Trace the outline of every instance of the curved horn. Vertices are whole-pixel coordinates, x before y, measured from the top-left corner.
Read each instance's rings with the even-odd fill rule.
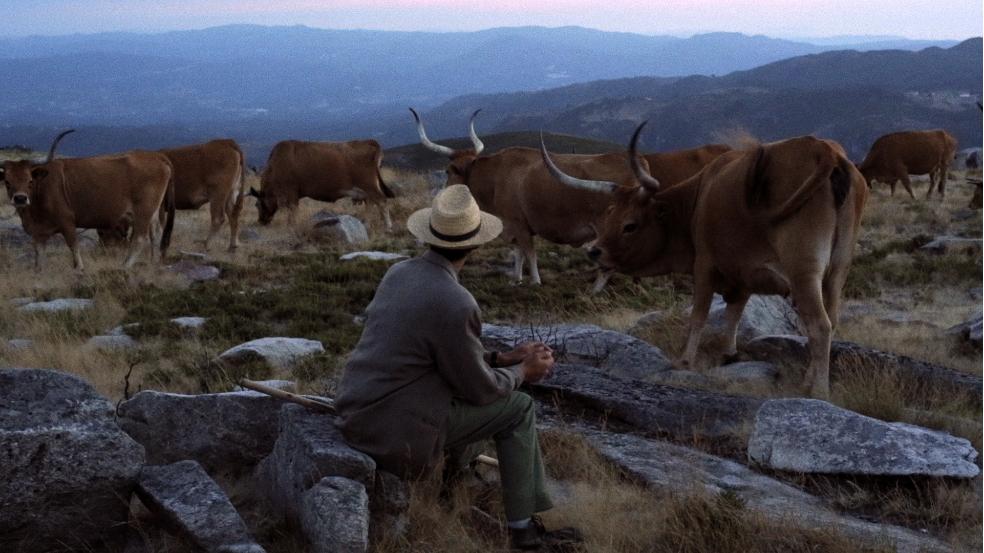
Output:
[[[49,150],[47,157],[43,163],[47,163],[53,160],[56,149],[62,138],[68,134],[75,132],[75,129],[69,129],[58,134],[54,140]]]
[[[638,126],[633,135],[630,143],[628,152],[630,164],[634,174],[641,185],[653,192],[659,191],[661,187],[659,181],[644,170],[639,162],[637,151],[637,143],[642,130],[649,121],[644,121]]]
[[[477,135],[475,130],[474,123],[476,116],[483,110],[479,109],[474,111],[469,121],[469,135],[475,151],[476,156],[481,154],[484,149],[484,145]]]
[[[592,191],[596,192],[611,193],[617,188],[617,183],[606,181],[586,180],[573,177],[562,172],[556,165],[551,158],[546,148],[543,137],[542,130],[540,136],[541,155],[548,170],[555,179],[567,186],[574,188]]]
[[[417,112],[413,108],[409,108],[416,122],[418,134],[420,138],[421,144],[430,150],[438,154],[450,157],[454,154],[454,150],[451,148],[433,143],[427,136],[422,122]]]

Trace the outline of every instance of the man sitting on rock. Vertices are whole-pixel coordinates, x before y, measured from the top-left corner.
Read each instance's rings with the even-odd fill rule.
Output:
[[[476,457],[478,444],[491,437],[495,442],[499,461],[503,500],[513,548],[530,550],[563,539],[580,539],[572,529],[548,533],[534,514],[553,507],[543,484],[545,476],[535,425],[534,405],[530,396],[516,390],[525,382],[536,382],[549,375],[554,362],[551,349],[541,343],[527,343],[505,353],[486,353],[480,341],[481,327],[480,310],[473,296],[458,282],[458,274],[471,251],[499,235],[503,226],[497,217],[480,211],[466,185],[452,185],[437,195],[431,207],[413,213],[406,224],[411,233],[430,247],[423,255],[394,265],[383,278],[368,308],[364,331],[346,366],[335,402],[342,419],[342,433],[350,445],[372,456],[382,469],[413,478],[431,472],[447,454],[446,470],[467,466]]]

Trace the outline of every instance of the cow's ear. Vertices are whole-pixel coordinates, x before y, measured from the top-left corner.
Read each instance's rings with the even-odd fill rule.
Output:
[[[31,169],[31,175],[33,180],[39,180],[45,178],[48,174],[48,170],[43,167],[35,167]]]
[[[260,195],[259,194],[253,187],[250,187],[250,189],[248,193],[248,195],[259,198]]]

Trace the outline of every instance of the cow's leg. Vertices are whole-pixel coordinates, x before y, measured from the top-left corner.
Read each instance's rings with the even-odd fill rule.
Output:
[[[910,180],[908,174],[903,174],[900,179],[903,186],[909,194],[912,199],[916,198],[912,188]]]
[[[153,217],[135,217],[132,237],[126,259],[124,265],[125,270],[133,267],[145,247],[145,243],[150,235],[149,230]]]
[[[210,219],[210,227],[207,235],[203,242],[203,249],[207,252],[210,246],[210,242],[219,231],[225,222],[225,202],[217,199],[209,201]]]
[[[610,279],[611,273],[604,270],[599,270],[599,271],[592,288],[592,294],[597,294],[601,292],[605,287]]]
[[[688,337],[681,362],[682,367],[696,367],[696,359],[702,333],[713,297],[713,290],[710,270],[697,270],[695,266],[693,304],[690,319]]]
[[[819,399],[827,399],[829,395],[829,360],[832,326],[824,305],[820,273],[816,271],[805,271],[791,278],[792,293],[801,319],[805,325],[808,339],[809,361],[804,386],[809,388],[809,395]]]
[[[725,312],[725,332],[724,357],[726,363],[735,362],[737,355],[737,333],[743,312],[749,298],[748,294],[742,293],[733,298],[729,298]]]
[[[514,246],[512,253],[514,263],[513,274],[513,279],[517,284],[522,282],[523,278],[523,271],[525,258],[525,254],[518,246]]]
[[[929,187],[927,191],[926,198],[927,199],[931,198],[939,176],[938,167],[934,167],[929,174]]]
[[[65,240],[66,244],[70,250],[73,258],[73,267],[78,271],[84,271],[84,265],[82,260],[81,253],[78,243],[76,231],[74,224],[62,227],[61,232]]]
[[[385,224],[387,232],[393,232],[392,221],[390,211],[388,204],[384,201],[377,202],[377,204]]]
[[[941,164],[941,167],[939,179],[937,186],[937,190],[940,196],[941,202],[945,197],[945,187],[949,174],[949,164],[944,160]]]
[[[530,282],[534,285],[540,285],[542,283],[538,268],[538,260],[537,253],[534,247],[531,245],[527,253],[527,258],[529,262],[530,270]]]
[[[234,193],[226,203],[226,212],[228,217],[230,228],[230,239],[228,249],[229,252],[233,252],[237,250],[239,245],[239,219],[242,209],[237,209],[236,202],[236,194]]]
[[[43,240],[34,240],[33,242],[35,258],[34,261],[34,267],[36,271],[41,271],[46,261],[45,250],[47,242],[47,238]]]

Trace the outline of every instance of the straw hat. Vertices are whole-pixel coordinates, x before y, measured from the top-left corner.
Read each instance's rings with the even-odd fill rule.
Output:
[[[502,222],[498,217],[481,211],[467,187],[459,184],[450,186],[441,191],[433,200],[432,207],[419,210],[412,214],[407,221],[407,228],[412,234],[425,243],[449,249],[463,249],[472,248],[490,241],[497,237],[502,231]]]

